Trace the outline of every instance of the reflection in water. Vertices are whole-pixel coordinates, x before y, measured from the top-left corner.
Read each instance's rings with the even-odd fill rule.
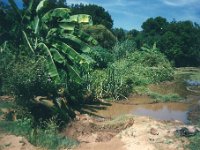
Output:
[[[132,113],[135,115],[146,116],[152,117],[159,120],[178,120],[182,122],[187,123],[189,122],[187,118],[187,110],[185,111],[172,110],[165,106],[164,107],[155,111],[156,110],[152,110],[144,108],[139,108],[135,110],[134,109]]]
[[[177,120],[181,121],[185,123],[188,123],[187,117],[187,113],[191,105],[192,104],[183,103],[179,103],[173,102],[175,103],[162,103],[148,104],[132,105],[126,104],[112,103],[112,106],[105,108],[107,109],[102,110],[98,110],[95,114],[103,117],[110,117],[112,118],[121,115],[131,113],[135,115],[146,116],[147,116],[160,120]]]

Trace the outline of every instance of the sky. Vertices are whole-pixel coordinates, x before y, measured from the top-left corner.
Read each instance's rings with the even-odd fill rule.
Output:
[[[114,27],[123,28],[127,30],[135,29],[140,30],[141,30],[141,26],[144,21],[151,17],[155,17],[160,16],[165,18],[170,22],[174,20],[178,21],[189,20],[196,22],[200,25],[200,0],[66,0],[67,4],[75,4],[79,3],[88,4],[96,4],[101,6],[105,8],[105,10],[109,12],[114,22]],[[21,6],[21,0],[16,0],[19,6],[20,4]]]

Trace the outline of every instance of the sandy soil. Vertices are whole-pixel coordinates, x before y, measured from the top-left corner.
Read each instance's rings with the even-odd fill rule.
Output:
[[[24,138],[20,136],[10,135],[5,134],[1,134],[0,137],[0,150],[39,150],[39,148],[37,148],[32,145]]]
[[[185,126],[180,122],[176,121],[172,122],[162,122],[151,119],[147,117],[140,117],[132,116],[128,115],[120,118],[122,119],[117,120],[98,122],[91,119],[87,120],[87,119],[77,121],[70,125],[65,132],[66,135],[78,139],[80,145],[73,150],[141,150],[181,150],[185,149],[185,146],[189,143],[186,137],[177,137],[175,134],[176,129]],[[124,121],[119,121],[122,120]]]

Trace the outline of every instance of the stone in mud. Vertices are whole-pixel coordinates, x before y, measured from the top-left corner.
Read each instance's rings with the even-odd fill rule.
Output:
[[[197,128],[193,126],[188,126],[186,127],[182,127],[178,129],[175,131],[177,135],[178,134],[179,136],[183,136],[187,137],[196,135],[197,132],[200,132],[199,128]]]
[[[157,129],[153,128],[150,129],[150,134],[155,135],[159,135],[159,133]]]

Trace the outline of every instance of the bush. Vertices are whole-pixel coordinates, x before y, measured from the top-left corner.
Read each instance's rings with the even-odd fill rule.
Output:
[[[152,49],[147,49],[145,50],[137,51],[126,53],[129,54],[125,57],[116,61],[110,65],[109,66],[108,68],[101,70],[96,70],[92,73],[91,74],[90,78],[91,90],[95,93],[96,97],[101,98],[109,98],[111,97],[117,99],[124,98],[128,96],[132,91],[134,86],[138,86],[161,82],[167,80],[169,80],[173,78],[173,69],[168,61],[163,54],[156,50]],[[123,52],[127,50],[122,51]]]
[[[120,73],[119,75],[119,71],[112,67],[109,67],[109,68],[102,70],[96,70],[92,73],[90,77],[90,81],[91,85],[90,84],[91,89],[95,94],[97,98],[113,98],[119,100],[117,99],[125,98],[131,93],[132,89],[132,82],[130,79],[126,79],[122,77]]]
[[[113,48],[113,54],[117,61],[118,60],[124,58],[128,56],[130,56],[128,55],[136,50],[136,45],[134,41],[132,40],[124,40],[126,41],[116,43],[114,47]]]
[[[92,48],[92,52],[91,56],[96,62],[94,68],[104,68],[108,67],[109,64],[114,61],[114,58],[111,52],[110,52],[106,49],[99,46],[95,47]]]
[[[108,30],[105,26],[101,25],[95,25],[91,26],[85,25],[82,28],[82,30],[90,35],[96,39],[103,48],[111,49],[115,44],[117,41],[117,39],[110,30]]]
[[[34,119],[36,123],[40,120],[44,121],[54,116],[57,118],[57,124],[63,125],[75,116],[65,97],[65,89],[62,91],[60,88],[60,85],[55,85],[51,80],[46,70],[46,65],[44,59],[40,57],[35,56],[31,57],[25,57],[24,58],[22,54],[11,66],[6,72],[5,85],[6,83],[8,89],[14,93],[17,105],[21,106],[33,115]],[[61,92],[57,91],[61,90]]]

